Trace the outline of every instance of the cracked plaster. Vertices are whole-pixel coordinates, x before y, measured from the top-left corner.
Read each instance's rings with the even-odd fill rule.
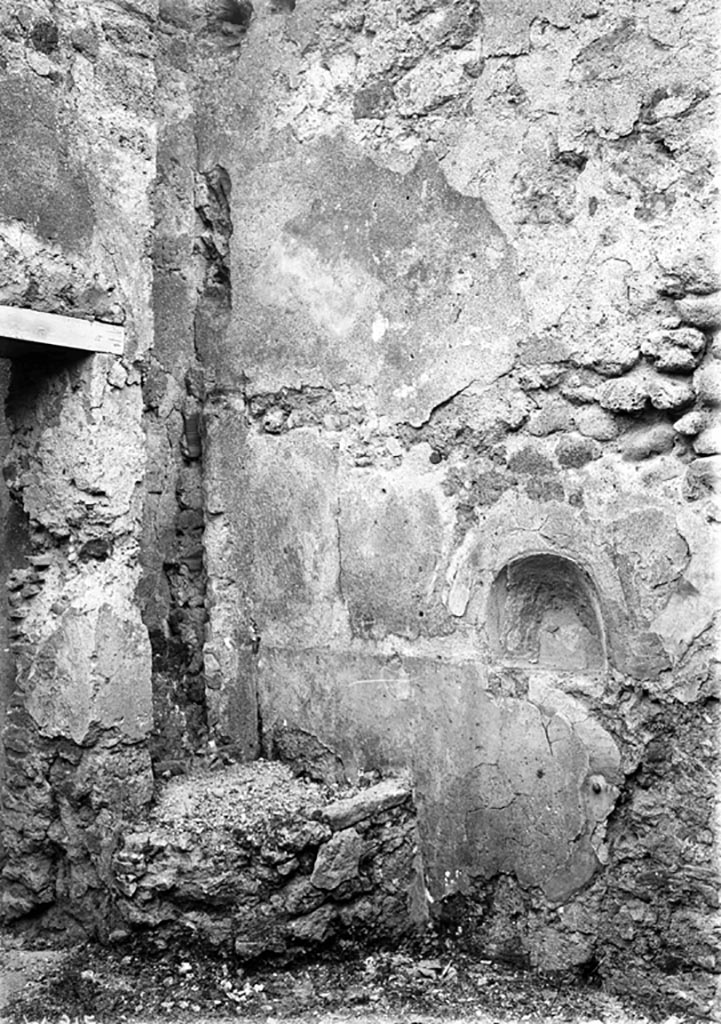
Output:
[[[251,24],[222,50],[200,4],[189,3],[154,36],[154,4],[80,9],[69,2],[59,6],[60,47],[47,55],[33,50],[14,4],[0,15],[9,75],[28,75],[33,96],[55,90],[92,197],[91,223],[78,188],[58,171],[60,191],[76,201],[87,243],[35,234],[49,218],[3,228],[3,301],[127,320],[126,360],[71,379],[37,403],[46,433],[30,420],[10,477],[34,524],[50,528],[63,554],[12,579],[12,629],[23,642],[35,733],[17,708],[7,734],[13,774],[29,744],[39,771],[49,773],[57,730],[93,741],[70,773],[60,822],[39,790],[33,808],[40,830],[66,851],[71,885],[97,882],[72,821],[95,770],[98,793],[128,797],[123,779],[138,774],[137,802],[149,797],[149,759],[143,743],[107,753],[124,728],[144,732],[146,702],[126,724],[102,675],[78,670],[74,700],[61,673],[69,637],[91,662],[105,631],[78,631],[76,610],[99,615],[103,586],[121,590],[109,632],[131,637],[112,663],[147,683],[149,655],[133,600],[139,534],[146,571],[138,592],[157,655],[175,628],[191,645],[183,670],[204,683],[210,733],[242,759],[281,750],[290,730],[318,745],[334,773],[413,768],[427,880],[440,915],[458,893],[485,918],[467,937],[480,954],[512,948],[543,968],[593,963],[618,988],[648,984],[696,1009],[708,1000],[702,940],[688,941],[678,978],[668,966],[692,928],[674,902],[711,921],[691,866],[707,864],[708,781],[696,753],[712,762],[714,576],[711,481],[718,288],[713,252],[710,4],[556,2],[419,5],[306,0],[282,15],[258,4]],[[488,595],[504,566],[527,555],[575,560],[596,590],[608,665],[506,664],[487,636]],[[52,892],[52,867],[26,829],[15,794],[7,904],[22,915]],[[566,606],[548,619],[556,659],[579,654],[578,627]],[[68,430],[52,431],[64,419],[83,435],[84,472],[71,482]],[[125,475],[107,471],[103,450],[119,452],[123,421],[132,427]],[[628,893],[661,906],[672,927],[638,913]],[[97,742],[82,691],[93,694],[108,731]],[[141,527],[139,478],[142,455],[149,461]],[[44,493],[58,493],[62,515],[48,518]],[[155,219],[153,303],[148,234]],[[63,479],[41,473],[57,456]]]

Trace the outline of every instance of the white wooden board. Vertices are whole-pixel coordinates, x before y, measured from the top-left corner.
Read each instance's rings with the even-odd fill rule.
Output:
[[[12,343],[6,348],[9,356],[17,350],[16,342],[93,352],[121,355],[124,349],[125,329],[121,326],[14,307],[0,306],[0,356],[5,355],[4,344],[6,339]]]

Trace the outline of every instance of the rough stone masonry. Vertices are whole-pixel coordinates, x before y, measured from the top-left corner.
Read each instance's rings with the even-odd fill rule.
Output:
[[[408,919],[418,920],[418,892],[427,893],[426,913],[483,957],[512,958],[545,970],[594,970],[609,986],[708,1016],[719,981],[718,668],[716,641],[721,299],[717,219],[718,51],[712,0],[365,0],[217,3],[213,0],[8,0],[1,12],[0,303],[126,325],[125,355],[12,360],[0,373],[7,414],[0,438],[9,490],[0,502],[8,612],[0,661],[3,728],[2,906],[6,920],[67,937],[98,934],[134,899],[127,850],[139,850],[154,913],[126,910],[125,919],[151,929],[178,907],[177,863],[161,898],[153,888],[146,826],[170,796],[169,777],[195,772],[194,763],[284,759],[325,786],[353,784],[366,773],[412,778],[419,855],[408,859]],[[305,887],[326,837],[306,850]],[[235,916],[232,941],[243,952],[243,922]]]

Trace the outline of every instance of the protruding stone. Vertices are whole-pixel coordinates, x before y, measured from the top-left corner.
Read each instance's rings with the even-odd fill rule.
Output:
[[[711,496],[721,483],[721,458],[699,458],[690,463],[687,469],[683,485],[683,496],[688,501],[695,501]]]
[[[672,257],[670,261],[666,262],[664,272],[659,283],[659,293],[680,299],[688,295],[698,296],[712,293],[721,289],[721,277],[714,256],[714,246],[696,247],[686,254]]]
[[[599,393],[599,402],[603,408],[618,412],[634,412],[642,410],[645,406],[648,396],[642,382],[636,378],[620,378],[608,382],[601,387]]]
[[[363,790],[354,796],[328,804],[322,810],[322,817],[334,831],[342,830],[402,803],[411,795],[410,783],[407,777],[401,776],[384,780],[376,785]]]
[[[690,324],[703,330],[712,330],[721,328],[721,292],[718,291],[707,295],[690,295],[677,301],[675,305],[679,315],[684,323]]]
[[[574,424],[573,409],[569,404],[563,401],[553,400],[547,402],[540,408],[530,415],[527,425],[527,431],[534,436],[546,436],[550,434],[571,429]]]
[[[364,847],[364,840],[355,829],[349,828],[335,833],[328,842],[320,847],[311,879],[312,885],[319,889],[335,890],[343,883],[357,877],[359,863]]]
[[[699,401],[705,405],[713,407],[721,406],[721,364],[717,361],[713,361],[699,368],[694,375],[694,384]]]
[[[700,410],[694,409],[680,417],[673,425],[674,430],[678,433],[684,436],[694,436],[700,433],[705,427],[707,423],[707,416]]]
[[[576,365],[591,367],[603,376],[615,377],[628,371],[636,364],[639,355],[638,344],[636,340],[621,336],[610,335],[596,340],[586,339],[586,349],[582,352],[573,353],[571,358]]]
[[[693,443],[693,447],[696,454],[705,456],[721,454],[721,425],[716,425],[705,430],[696,437]]]
[[[648,396],[654,408],[661,410],[673,410],[683,408],[693,402],[695,397],[695,391],[691,384],[684,380],[677,380],[658,377],[650,379],[648,383]]]
[[[599,400],[602,407],[619,412],[632,412],[642,410],[648,401],[655,409],[666,410],[673,410],[682,408],[692,402],[695,396],[694,387],[686,380],[674,379],[649,372],[626,376],[609,382],[599,388]]]
[[[619,431],[618,421],[607,411],[595,404],[576,411],[575,418],[577,430],[583,435],[599,441],[611,440],[617,436]]]
[[[658,423],[650,427],[631,432],[624,439],[623,450],[625,458],[631,461],[640,461],[655,455],[661,454],[671,450],[676,436],[674,428],[670,423]]]
[[[703,356],[706,340],[701,331],[687,327],[676,330],[654,332],[642,344],[641,352],[653,360],[656,368],[662,372],[692,372]]]
[[[288,922],[288,934],[297,941],[309,944],[321,943],[326,937],[330,926],[337,914],[336,907],[324,905],[308,915]]]
[[[524,474],[528,473],[534,476],[554,473],[555,468],[552,462],[536,447],[528,445],[509,454],[507,461],[508,467],[513,473]]]

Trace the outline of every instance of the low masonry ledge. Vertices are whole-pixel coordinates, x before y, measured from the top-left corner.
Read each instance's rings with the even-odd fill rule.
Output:
[[[367,788],[338,797],[338,790],[295,778],[288,767],[277,762],[260,762],[171,780],[144,821],[127,824],[111,864],[112,911],[108,929],[110,940],[140,935],[164,944],[172,936],[227,950],[244,961],[270,956],[287,961],[333,940],[375,944],[394,941],[414,930],[413,914],[417,851],[416,819],[408,777],[389,778]]]

